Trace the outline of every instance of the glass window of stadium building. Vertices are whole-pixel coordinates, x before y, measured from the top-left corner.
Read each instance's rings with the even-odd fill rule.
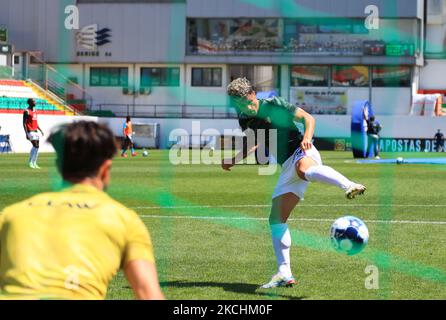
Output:
[[[265,57],[278,62],[271,64],[228,64],[228,81],[240,76],[245,76],[252,81],[259,91],[276,91],[298,105],[313,113],[320,114],[349,114],[353,101],[360,100],[370,100],[376,107],[377,113],[386,114],[403,113],[407,110],[398,110],[397,105],[409,106],[417,59],[421,51],[420,32],[422,26],[418,18],[384,18],[380,20],[380,29],[367,29],[362,18],[302,18],[298,19],[270,18],[189,18],[187,22],[188,29],[187,42],[187,54],[191,56],[214,57],[231,56],[232,60],[243,60],[248,56],[254,60],[261,60]],[[393,103],[392,99],[398,99],[399,104]]]

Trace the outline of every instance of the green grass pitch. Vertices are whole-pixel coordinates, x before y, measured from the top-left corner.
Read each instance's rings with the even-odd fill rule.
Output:
[[[271,194],[278,176],[258,176],[256,165],[238,165],[230,172],[225,172],[216,165],[170,165],[167,151],[150,151],[149,157],[115,158],[112,170],[112,184],[109,190],[111,196],[138,212],[150,231],[154,245],[160,281],[167,299],[441,299],[446,299],[446,165],[355,164],[349,152],[322,152],[323,161],[353,180],[365,184],[368,189],[365,196],[352,200],[345,199],[342,191],[334,187],[315,183],[309,185],[305,199],[293,212],[289,224],[293,237],[292,268],[298,284],[293,287],[260,291],[257,287],[268,280],[275,271],[275,261],[267,222]],[[41,153],[39,163],[43,170],[31,170],[26,166],[28,155],[11,155],[0,155],[0,209],[40,192],[51,190],[59,181],[54,165],[54,155]],[[333,220],[344,215],[355,215],[366,221],[370,232],[369,244],[363,252],[353,257],[345,256],[332,251],[329,241],[329,228]],[[132,299],[133,295],[122,273],[118,273],[110,285],[107,299]],[[378,289],[367,289],[365,285],[369,274],[364,271],[371,265],[376,266],[379,273]],[[400,156],[407,157],[442,156],[435,154],[382,154],[383,158]]]

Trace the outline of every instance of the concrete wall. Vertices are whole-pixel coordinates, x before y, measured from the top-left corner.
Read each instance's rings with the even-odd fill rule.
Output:
[[[10,135],[10,139],[14,152],[29,152],[31,148],[31,143],[27,140],[24,132],[22,123],[23,119],[23,116],[18,114],[0,114],[0,126],[1,128],[0,135],[8,134]],[[39,119],[38,122],[45,135],[40,141],[40,152],[52,152],[54,151],[50,144],[46,142],[47,139],[52,130],[61,125],[67,123],[69,123],[80,120],[98,121],[98,117],[85,117],[63,116],[57,116],[39,115]]]
[[[376,119],[382,124],[383,128],[381,137],[398,138],[432,138],[438,128],[446,133],[446,122],[444,117],[400,116],[380,116]],[[169,144],[169,134],[176,129],[182,129],[187,131],[187,134],[199,134],[205,130],[210,129],[218,130],[222,135],[225,130],[234,130],[239,129],[238,121],[233,119],[216,120],[210,119],[154,119],[146,118],[142,119],[132,118],[133,123],[160,123],[161,144],[161,148],[166,148]],[[82,119],[104,123],[108,124],[117,137],[122,135],[122,126],[124,118],[69,117],[61,116],[41,116],[39,118],[39,123],[46,136],[41,141],[41,152],[53,152],[52,147],[46,142],[46,138],[53,129],[61,124],[71,122]],[[324,138],[337,137],[350,137],[350,116],[327,116],[319,115],[314,117],[316,118],[316,125],[315,136]],[[10,134],[14,151],[28,153],[31,148],[31,144],[25,138],[22,126],[22,115],[2,114],[0,118],[1,134]],[[197,131],[193,132],[192,129],[193,122],[196,122]]]
[[[427,89],[425,90],[433,89],[446,90],[446,60],[442,59],[440,60],[426,60],[426,65],[420,69],[420,89]]]
[[[182,62],[185,50],[185,3],[145,3],[112,3],[78,4],[80,23],[80,29],[91,24],[98,24],[99,29],[106,28],[111,29],[111,43],[99,47],[100,57],[77,57],[77,50],[86,51],[76,45],[75,37],[78,30],[66,30],[65,25],[65,6],[74,5],[78,2],[74,0],[0,0],[0,23],[6,25],[9,30],[10,42],[16,45],[16,51],[41,51],[45,53],[44,57],[46,61],[60,63],[73,62],[99,62],[103,63],[124,61],[129,62]],[[104,52],[111,52],[113,56],[105,56]]]
[[[376,115],[380,116],[383,115],[389,116],[394,115],[408,115],[410,110],[411,100],[411,88],[378,88],[372,87],[372,98],[371,100],[373,109]]]
[[[160,148],[166,148],[169,144],[169,136],[172,131],[178,129],[183,129],[190,135],[200,135],[204,130],[215,129],[223,135],[224,130],[234,130],[239,129],[238,121],[233,119],[221,119],[217,120],[209,119],[164,119],[132,118],[132,122],[136,124],[153,123],[160,123],[160,132],[161,136],[160,143]],[[99,122],[107,123],[114,132],[121,135],[124,118],[99,118]],[[193,131],[193,123],[195,128]]]

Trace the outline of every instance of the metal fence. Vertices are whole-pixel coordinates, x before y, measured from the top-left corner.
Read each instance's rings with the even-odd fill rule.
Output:
[[[236,119],[237,117],[236,109],[225,106],[207,106],[185,105],[162,105],[120,104],[99,104],[89,111],[95,112],[99,115],[102,113],[112,112],[115,116],[122,117],[127,116],[145,118],[191,118],[214,119]]]
[[[61,99],[62,101],[66,101],[67,105],[74,104],[83,104],[87,110],[91,108],[94,103],[93,98],[86,90],[76,83],[54,68],[47,64],[36,55],[30,54],[31,63],[29,65],[27,75],[18,74],[14,75],[16,79],[26,80],[30,79],[44,89],[50,92]],[[74,107],[74,111],[78,112],[83,110],[77,110]],[[73,97],[73,101],[69,100]]]

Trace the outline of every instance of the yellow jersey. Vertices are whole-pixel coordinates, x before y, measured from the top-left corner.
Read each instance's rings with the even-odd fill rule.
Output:
[[[114,275],[129,262],[133,260],[144,260],[155,263],[150,236],[145,225],[134,211],[130,210],[111,198],[105,193],[91,186],[78,184],[59,192],[44,193],[6,208],[0,214],[0,294],[3,298],[34,299],[105,299],[108,284]]]

